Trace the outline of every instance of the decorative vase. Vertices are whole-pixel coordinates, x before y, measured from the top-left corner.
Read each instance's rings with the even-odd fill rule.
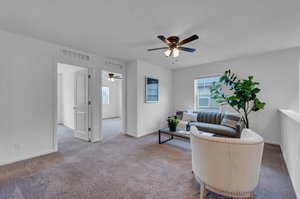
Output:
[[[186,131],[190,131],[190,128],[191,126],[189,122],[186,124]]]
[[[172,125],[170,125],[169,128],[171,132],[175,132],[176,130],[176,126]]]

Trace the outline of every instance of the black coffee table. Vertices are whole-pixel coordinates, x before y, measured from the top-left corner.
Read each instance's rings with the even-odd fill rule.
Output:
[[[179,132],[182,131],[186,131],[183,129],[177,129],[177,131],[176,132],[172,132],[168,129],[170,128],[162,128],[164,129],[160,129],[158,133],[159,135],[159,144],[162,144],[168,141],[173,139],[175,137],[179,137],[185,139],[190,140],[190,136],[189,134],[181,133]],[[161,134],[166,134],[172,136],[168,139],[163,141],[161,141]]]

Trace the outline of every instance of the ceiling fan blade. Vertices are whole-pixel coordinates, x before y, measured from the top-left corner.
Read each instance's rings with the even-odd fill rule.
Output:
[[[162,35],[160,35],[156,37],[158,38],[162,41],[168,45],[172,45],[171,44],[170,40],[169,42],[167,38]]]
[[[190,42],[195,40],[199,38],[197,35],[193,35],[193,36],[187,38],[179,42],[178,45],[182,45]]]
[[[193,52],[197,49],[185,47],[178,47],[178,49],[184,51],[189,52]]]
[[[113,78],[118,79],[123,79],[119,76],[116,76]]]
[[[158,48],[149,49],[146,51],[151,51],[164,49],[168,49],[170,47],[162,47]]]

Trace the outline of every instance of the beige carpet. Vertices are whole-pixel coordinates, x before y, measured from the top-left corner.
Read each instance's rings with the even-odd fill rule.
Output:
[[[115,139],[114,138],[117,136],[121,134],[122,128],[122,122],[121,118],[111,118],[107,119],[103,119],[102,122],[102,139],[103,141]]]
[[[189,142],[180,140],[173,140],[162,145],[158,145],[158,138],[157,133],[139,138],[134,138],[117,133],[109,139],[104,139],[104,141],[97,143],[89,143],[72,137],[72,131],[64,126],[59,126],[59,153],[52,154],[0,167],[0,199],[24,199],[57,198],[61,199],[78,198],[88,198],[119,199],[123,198],[134,199],[141,199],[145,198],[154,199],[171,199],[175,198],[184,199],[191,199],[199,197],[199,187],[195,180],[191,171],[191,159],[190,146]],[[292,199],[296,198],[280,152],[277,147],[267,147],[265,150],[259,184],[255,192],[255,198],[262,199]],[[208,198],[224,198],[210,193]]]

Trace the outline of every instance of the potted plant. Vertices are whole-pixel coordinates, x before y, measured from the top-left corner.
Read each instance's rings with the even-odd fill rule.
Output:
[[[168,117],[167,122],[168,122],[168,126],[171,132],[175,132],[176,130],[177,125],[179,124],[179,120],[174,117]]]
[[[228,104],[240,114],[242,118],[242,120],[245,124],[248,129],[249,127],[249,114],[253,111],[255,112],[261,109],[263,109],[266,103],[261,101],[257,98],[257,94],[261,91],[258,87],[259,83],[253,81],[253,76],[249,76],[248,79],[239,80],[236,75],[229,70],[226,70],[224,75],[220,77],[219,82],[213,82],[210,90],[212,98],[216,100],[216,102],[222,104],[220,105]],[[224,86],[228,87],[229,91],[225,93],[222,88]]]

